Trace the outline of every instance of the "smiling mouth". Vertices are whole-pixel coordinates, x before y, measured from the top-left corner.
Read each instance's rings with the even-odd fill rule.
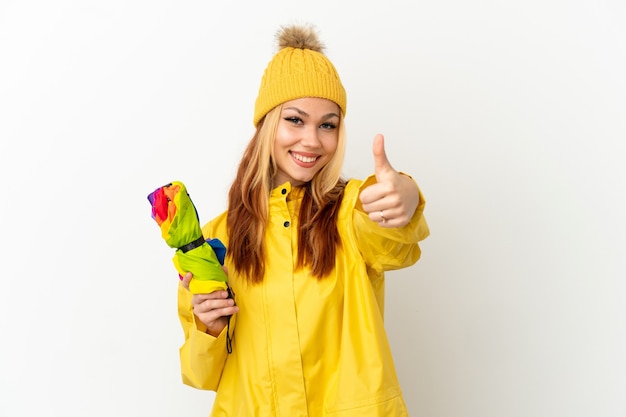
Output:
[[[315,157],[308,156],[304,156],[299,154],[293,153],[292,152],[292,157],[297,160],[304,163],[312,163],[316,161],[319,157],[320,156],[313,156]]]

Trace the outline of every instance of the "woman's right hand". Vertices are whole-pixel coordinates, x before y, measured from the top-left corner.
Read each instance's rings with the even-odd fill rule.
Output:
[[[194,294],[192,297],[192,305],[194,314],[207,328],[207,333],[215,337],[219,335],[226,326],[228,322],[228,317],[238,312],[239,308],[235,304],[233,299],[228,297],[228,292],[224,290],[218,290],[208,294]],[[189,290],[189,283],[193,277],[191,272],[187,272],[180,283]]]

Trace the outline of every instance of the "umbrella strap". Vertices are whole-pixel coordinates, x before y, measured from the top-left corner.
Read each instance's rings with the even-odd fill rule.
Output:
[[[230,329],[230,324],[232,315],[227,317],[226,341],[226,346],[228,354],[232,354],[232,339]],[[227,285],[228,297],[228,298],[232,298],[234,301],[234,293],[230,287],[231,286]]]
[[[226,346],[228,354],[231,354],[232,352],[232,339],[230,333],[230,325],[231,317],[230,315],[227,319],[227,325],[226,342]]]
[[[201,245],[205,243],[205,240],[203,236],[200,236],[199,238],[179,248],[183,253],[185,253],[198,247],[203,246]]]

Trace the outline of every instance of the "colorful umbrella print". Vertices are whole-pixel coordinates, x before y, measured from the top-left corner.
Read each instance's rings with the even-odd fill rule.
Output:
[[[170,247],[177,249],[173,259],[174,265],[180,276],[192,271],[193,277],[190,283],[190,290],[192,294],[209,293],[218,290],[228,290],[227,277],[222,267],[226,250],[223,244],[217,239],[205,240],[202,233],[197,212],[184,184],[178,180],[158,188],[147,196],[152,206],[152,217],[160,227],[163,238]]]

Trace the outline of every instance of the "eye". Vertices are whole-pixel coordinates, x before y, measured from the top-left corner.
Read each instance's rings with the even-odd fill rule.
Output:
[[[332,130],[337,128],[336,124],[328,122],[320,125],[320,128],[327,130]]]
[[[302,119],[296,116],[289,116],[291,117],[286,117],[283,119],[294,124],[298,125],[299,124],[303,124]]]

